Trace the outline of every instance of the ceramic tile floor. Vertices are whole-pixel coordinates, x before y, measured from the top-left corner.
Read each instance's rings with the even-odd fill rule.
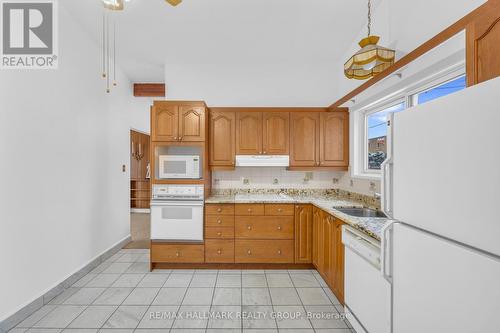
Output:
[[[354,333],[348,321],[342,319],[343,308],[315,270],[158,270],[149,273],[149,250],[127,249],[121,251],[96,268],[13,329],[11,333],[57,333],[61,332],[84,333],[103,332],[107,333],[216,332],[226,333],[241,332],[288,332]]]

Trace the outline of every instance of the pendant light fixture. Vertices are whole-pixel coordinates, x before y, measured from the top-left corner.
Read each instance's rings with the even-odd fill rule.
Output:
[[[102,22],[102,77],[106,83],[106,92],[111,93],[111,86],[117,86],[116,75],[116,22],[113,13],[115,11],[123,10],[123,2],[119,0],[103,0],[104,10]],[[112,23],[110,22],[111,18],[112,15]]]
[[[350,79],[365,80],[373,77],[394,64],[395,58],[395,50],[390,49],[377,45],[380,38],[379,36],[371,35],[371,0],[368,0],[368,36],[359,42],[361,49],[355,54],[345,63],[344,68],[345,76]]]

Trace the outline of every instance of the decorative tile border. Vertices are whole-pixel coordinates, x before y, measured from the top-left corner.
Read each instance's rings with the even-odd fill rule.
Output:
[[[42,307],[50,302],[54,298],[60,294],[91,271],[96,267],[118,252],[127,244],[131,241],[131,237],[128,236],[94,259],[89,263],[47,292],[43,295],[37,298],[32,302],[21,309],[6,319],[0,322],[0,333],[5,333],[9,331]]]

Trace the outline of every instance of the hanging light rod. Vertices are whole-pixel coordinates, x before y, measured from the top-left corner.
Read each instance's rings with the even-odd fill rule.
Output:
[[[371,78],[393,65],[395,60],[395,50],[390,49],[377,45],[380,37],[371,34],[372,13],[371,12],[371,0],[368,0],[368,35],[359,42],[361,49],[348,60],[344,65],[344,72],[346,77],[350,79],[364,80]]]

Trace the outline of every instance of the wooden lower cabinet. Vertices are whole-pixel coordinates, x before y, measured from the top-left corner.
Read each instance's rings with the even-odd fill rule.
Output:
[[[312,263],[313,235],[313,226],[312,205],[296,205],[295,208],[295,263]]]
[[[294,220],[293,216],[288,217],[288,216],[281,217],[275,216],[260,216],[257,218],[250,216],[235,216],[235,238],[240,239],[294,239]]]
[[[321,216],[322,212],[319,208],[315,207],[313,207],[313,238],[312,242],[313,246],[312,253],[312,261],[313,265],[317,268],[320,266],[319,261],[320,243],[319,245],[320,240],[320,236]]]
[[[265,240],[235,240],[235,263],[294,263],[294,240],[275,240],[271,241]]]
[[[219,240],[207,239],[205,242],[205,261],[208,263],[234,263],[235,259],[234,254],[234,240]]]
[[[203,263],[205,260],[205,256],[204,252],[205,246],[202,244],[179,244],[157,243],[153,243],[151,247],[151,258],[152,262],[157,263]]]
[[[334,225],[334,265],[333,291],[341,303],[344,304],[344,275],[345,257],[344,246],[342,242],[342,225],[345,223],[341,220],[335,218]]]

